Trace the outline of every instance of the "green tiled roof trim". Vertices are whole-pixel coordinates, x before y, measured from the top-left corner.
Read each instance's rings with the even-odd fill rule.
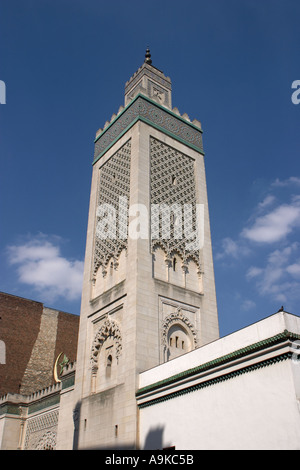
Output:
[[[214,379],[208,380],[194,386],[183,389],[177,392],[174,392],[165,396],[157,398],[145,403],[139,404],[139,408],[143,408],[183,395],[222,382],[243,374],[271,365],[275,363],[281,362],[292,357],[292,353],[286,353],[271,359],[266,360],[261,362],[230,373],[226,374]]]
[[[286,340],[295,340],[300,339],[300,335],[283,330],[285,331],[274,336],[235,351],[229,354],[178,374],[140,389],[136,393],[137,397],[147,392],[154,391],[162,386],[166,386],[171,385],[178,381],[192,376],[218,366],[223,365],[229,362],[246,356],[249,354],[263,350],[267,347],[275,345],[285,341]],[[256,364],[240,370],[240,371],[225,375],[217,379],[209,380],[205,383],[215,383],[218,381],[227,380],[228,376],[234,376],[259,367],[259,364]],[[175,392],[182,394],[183,392],[187,393],[195,387],[190,387],[185,391]],[[149,406],[149,402],[138,406],[140,407]],[[205,385],[203,383],[196,387],[201,388]],[[168,397],[157,400],[167,399]],[[269,361],[263,361],[262,364]],[[288,355],[283,358],[287,359]],[[271,359],[270,364],[272,363],[273,359]],[[170,399],[173,395],[169,395]],[[275,358],[276,363],[277,358]]]
[[[93,164],[124,134],[139,120],[140,120],[165,133],[204,155],[202,139],[202,129],[178,115],[156,103],[147,97],[139,94],[127,105],[125,109],[119,113],[95,140],[94,160]]]

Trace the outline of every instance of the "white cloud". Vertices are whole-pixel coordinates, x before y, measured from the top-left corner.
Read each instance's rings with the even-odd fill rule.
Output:
[[[60,254],[60,247],[52,241],[48,241],[46,236],[38,236],[21,244],[7,247],[9,263],[15,266],[18,276],[18,281],[32,287],[40,293],[45,301],[52,301],[59,297],[64,297],[68,300],[74,300],[80,298],[82,286],[83,266],[83,261],[77,260],[69,260]]]
[[[266,209],[266,207],[270,206],[276,199],[274,195],[267,195],[264,200],[258,204],[258,209],[261,211]]]
[[[241,305],[242,310],[247,311],[252,310],[256,307],[256,303],[253,300],[247,299],[243,301],[242,306]]]
[[[293,264],[288,266],[287,268],[287,272],[296,277],[299,277],[300,279],[300,261],[297,262],[299,263],[295,263]]]
[[[248,242],[254,242],[262,244],[272,244],[285,240],[295,229],[300,227],[300,195],[292,195],[289,203],[282,203],[274,207],[277,198],[273,195],[269,194],[257,205],[249,219],[249,225],[242,230],[237,240],[227,237],[222,240],[221,244],[221,248],[216,255],[217,260],[227,257],[233,259],[240,259],[241,256],[249,255],[252,251]],[[300,178],[292,177],[289,180],[300,182]]]
[[[252,267],[254,266],[250,267],[247,273],[247,278],[251,279],[256,277],[260,275],[263,271],[262,268]]]
[[[272,243],[277,242],[283,239],[292,232],[295,227],[299,226],[300,222],[300,204],[295,199],[294,203],[281,205],[267,214],[257,217],[252,227],[243,229],[242,236],[251,241],[265,243]]]
[[[247,223],[235,239],[227,237],[223,239],[220,250],[215,259],[231,259],[234,265],[245,270],[247,280],[253,284],[260,295],[282,304],[288,304],[296,308],[300,300],[300,243],[294,240],[299,240],[300,216],[300,196],[299,192],[300,178],[296,177],[291,177],[284,180],[277,179],[271,186],[265,198],[253,208]],[[254,309],[253,301],[245,299],[241,304],[241,310]],[[251,258],[252,266],[245,267],[245,263]],[[247,254],[248,258],[242,256]]]
[[[235,241],[229,237],[227,237],[222,240],[221,245],[221,251],[216,254],[216,259],[222,259],[226,257],[230,257],[235,259],[239,259],[242,256],[248,255],[249,251],[248,247],[244,246],[240,241]]]
[[[300,186],[300,178],[298,177],[293,177],[293,176],[284,180],[280,180],[277,178],[272,184],[272,186],[277,187],[287,187],[293,185]]]
[[[292,254],[296,252],[298,248],[298,244],[299,243],[295,242],[290,245],[282,249],[277,249],[269,254],[268,259],[268,264],[269,264],[274,267],[277,266],[281,267],[286,265]]]
[[[216,257],[220,259],[221,258],[222,258],[225,256],[233,256],[235,259],[237,256],[238,250],[238,246],[236,242],[230,238],[229,237],[222,239],[222,253],[218,253]]]
[[[255,280],[258,291],[261,295],[266,295],[280,302],[291,301],[295,299],[300,300],[300,282],[296,279],[300,277],[300,263],[290,263],[299,249],[298,243],[293,243],[293,244],[282,249],[278,249],[269,254],[265,268],[251,267],[247,273],[247,278],[250,280]]]

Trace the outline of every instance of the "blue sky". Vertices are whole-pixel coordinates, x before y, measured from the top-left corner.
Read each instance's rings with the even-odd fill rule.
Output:
[[[172,105],[202,123],[219,316],[221,336],[275,313],[283,305],[287,311],[300,315],[300,162],[300,106],[292,102],[292,83],[300,78],[300,4],[298,0],[184,0],[167,0],[144,2],[133,0],[109,2],[90,0],[0,0],[0,79],[6,83],[6,104],[0,104],[0,192],[0,290],[44,302],[47,306],[78,314],[80,310],[80,289],[85,246],[94,137],[96,132],[124,103],[124,84],[143,62],[146,46],[150,47],[154,65],[172,79]]]

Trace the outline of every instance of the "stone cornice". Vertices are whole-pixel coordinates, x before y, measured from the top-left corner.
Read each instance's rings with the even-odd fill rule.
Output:
[[[40,410],[44,409],[58,405],[60,400],[61,384],[55,384],[42,390],[36,392],[30,395],[25,396],[17,394],[8,394],[1,397],[0,402],[0,415],[13,415],[22,416],[22,409],[27,409],[28,415]]]
[[[199,121],[189,122],[187,114],[182,116],[156,103],[142,94],[138,94],[124,109],[119,112],[117,116],[113,116],[111,122],[106,124],[104,130],[95,138],[95,147],[93,164],[97,162],[107,150],[139,120],[144,122],[153,127],[158,129],[195,150],[204,155],[202,140],[202,131]]]
[[[139,389],[136,393],[137,400],[139,408],[146,407],[205,387],[210,386],[248,372],[291,358],[293,354],[291,347],[291,341],[300,340],[300,335],[283,330],[283,332],[276,335],[233,352],[168,378]]]

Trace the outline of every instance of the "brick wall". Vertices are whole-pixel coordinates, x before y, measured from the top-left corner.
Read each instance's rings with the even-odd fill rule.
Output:
[[[58,320],[56,341],[55,354],[55,359],[62,351],[69,358],[71,362],[76,362],[77,346],[79,323],[79,316],[63,312],[58,312]]]
[[[6,349],[6,364],[0,364],[0,395],[8,392],[15,393],[19,393],[20,388],[27,364],[30,358],[32,349],[35,343],[40,327],[41,318],[43,310],[43,304],[38,302],[9,295],[4,293],[0,293],[0,340],[4,341]]]
[[[64,352],[72,362],[76,360],[77,343],[79,322],[79,316],[66,313],[44,307],[42,303],[0,292],[0,341],[5,342],[6,354],[6,364],[0,364],[0,396],[6,393],[16,393],[29,394],[53,384],[53,368],[56,357],[60,352]]]

